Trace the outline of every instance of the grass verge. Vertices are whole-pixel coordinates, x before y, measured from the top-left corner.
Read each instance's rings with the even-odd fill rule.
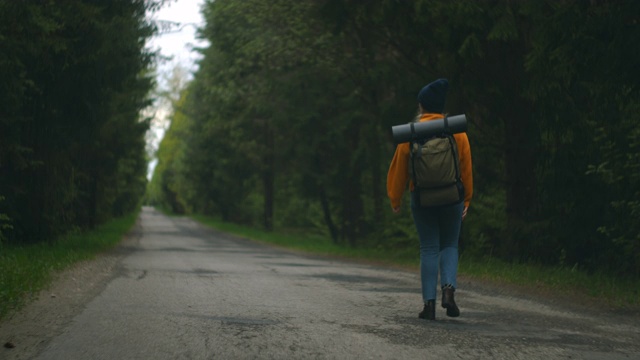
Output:
[[[499,283],[505,283],[523,288],[534,289],[540,293],[552,293],[577,301],[596,304],[613,309],[640,311],[640,279],[624,278],[604,273],[589,273],[574,268],[559,266],[547,266],[536,264],[511,263],[489,257],[465,259],[463,255],[460,262],[460,272],[476,278]]]
[[[553,294],[566,297],[571,301],[577,299],[606,306],[616,309],[629,309],[640,312],[640,279],[622,278],[605,274],[588,274],[574,268],[545,266],[534,264],[511,263],[489,257],[475,258],[463,254],[460,259],[459,273],[471,279],[487,280],[497,285],[504,285],[517,287],[538,293]],[[326,237],[282,232],[268,232],[258,229],[223,222],[213,218],[194,214],[193,219],[212,228],[256,241],[268,243],[287,248],[325,256],[333,256],[365,261],[418,271],[419,262],[417,249],[404,249],[398,250],[362,248],[349,248],[337,245]]]
[[[12,246],[6,245],[0,249],[0,320],[11,311],[19,309],[31,298],[50,283],[55,273],[67,268],[80,261],[90,259],[101,253],[114,247],[134,224],[138,214],[135,213],[124,217],[112,220],[91,231],[72,233],[60,238],[53,244],[40,244],[20,246]]]

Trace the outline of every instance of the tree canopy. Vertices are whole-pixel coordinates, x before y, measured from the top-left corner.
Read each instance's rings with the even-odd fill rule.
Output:
[[[159,191],[155,198],[177,202],[184,211],[219,215],[226,219],[266,227],[299,227],[328,234],[337,242],[351,246],[414,247],[415,237],[409,217],[395,217],[388,210],[384,179],[394,148],[390,133],[391,126],[409,122],[416,113],[416,95],[423,85],[442,76],[451,82],[445,112],[467,115],[474,167],[475,197],[463,229],[468,253],[491,254],[515,261],[528,261],[640,275],[640,135],[637,112],[640,102],[637,66],[640,54],[633,46],[640,40],[640,3],[633,1],[445,1],[435,0],[362,2],[354,0],[290,1],[208,1],[204,8],[206,23],[200,34],[210,42],[175,117],[173,153],[153,178],[155,182],[169,176],[177,180],[171,191]]]

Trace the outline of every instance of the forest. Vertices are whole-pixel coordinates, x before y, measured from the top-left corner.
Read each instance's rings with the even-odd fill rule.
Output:
[[[145,135],[150,123],[140,113],[152,103],[150,95],[154,85],[153,74],[154,54],[146,50],[146,42],[156,31],[155,26],[147,20],[147,13],[162,5],[161,1],[132,0],[126,1],[99,0],[95,1],[70,0],[66,1],[22,1],[0,0],[0,132],[0,250],[3,244],[17,245],[55,242],[61,235],[93,228],[112,218],[131,213],[139,208],[146,188],[147,157]]]
[[[416,248],[417,240],[406,200],[400,216],[392,214],[386,194],[386,174],[395,148],[390,127],[412,121],[417,109],[416,93],[426,84],[440,77],[451,82],[445,112],[452,115],[467,114],[473,161],[474,197],[462,230],[466,254],[493,256],[516,262],[531,262],[640,276],[640,186],[639,73],[640,54],[634,45],[640,40],[640,1],[493,1],[383,0],[367,2],[353,0],[247,1],[207,0],[203,12],[206,22],[199,34],[211,44],[201,50],[202,58],[193,79],[175,103],[170,127],[162,142],[148,195],[150,203],[177,213],[199,213],[250,226],[324,234],[345,247]]]
[[[636,277],[640,276],[640,71],[636,70],[640,60],[640,2],[607,0],[542,1],[346,0],[206,0],[202,9],[205,21],[198,34],[210,44],[198,50],[202,55],[192,81],[174,98],[171,124],[157,151],[158,164],[147,185],[144,135],[150,121],[139,114],[151,103],[153,55],[143,45],[156,29],[143,15],[162,1],[86,1],[20,2],[0,0],[0,244],[52,241],[61,233],[91,227],[111,217],[136,210],[142,199],[157,208],[179,214],[204,214],[247,226],[322,235],[345,247],[417,248],[417,240],[407,200],[400,214],[392,214],[386,194],[386,174],[395,149],[390,127],[411,122],[417,112],[417,92],[436,78],[448,78],[450,86],[444,112],[451,115],[466,114],[473,161],[474,196],[462,230],[466,255],[496,257],[515,262],[529,262]]]

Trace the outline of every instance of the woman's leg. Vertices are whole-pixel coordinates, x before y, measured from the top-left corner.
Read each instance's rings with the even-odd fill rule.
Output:
[[[462,219],[463,203],[440,208],[439,215],[440,243],[440,268],[441,286],[451,285],[454,289],[457,287],[458,253],[458,244]]]
[[[440,247],[439,242],[440,237],[437,212],[432,209],[428,209],[416,207],[412,204],[412,213],[417,232],[420,240],[420,270],[423,300],[425,303],[436,298],[438,272],[438,259]]]

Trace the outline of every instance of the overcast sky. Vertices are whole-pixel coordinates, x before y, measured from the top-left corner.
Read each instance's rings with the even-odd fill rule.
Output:
[[[192,50],[194,46],[201,46],[204,44],[196,38],[196,28],[203,24],[203,20],[200,12],[200,8],[204,1],[202,0],[179,0],[170,2],[160,10],[151,16],[155,21],[167,21],[182,24],[178,31],[161,34],[151,39],[148,45],[151,49],[159,49],[162,55],[173,57],[172,61],[160,65],[159,70],[162,72],[170,71],[174,64],[178,62],[184,65],[189,69],[193,69],[194,63],[197,58],[197,54]]]
[[[168,3],[156,13],[149,15],[155,21],[168,21],[181,24],[178,31],[174,31],[157,35],[148,42],[148,47],[153,50],[159,50],[161,55],[172,58],[168,61],[158,63],[158,83],[162,86],[164,79],[178,63],[191,72],[195,71],[198,54],[193,51],[193,47],[202,47],[207,43],[196,39],[196,29],[202,26],[204,21],[200,13],[200,9],[205,0],[176,0]],[[157,149],[158,145],[161,140],[168,125],[167,117],[168,109],[154,108],[155,118],[151,125],[150,132],[147,137],[148,146],[152,149]],[[150,178],[157,161],[153,160],[149,164],[148,177]]]

